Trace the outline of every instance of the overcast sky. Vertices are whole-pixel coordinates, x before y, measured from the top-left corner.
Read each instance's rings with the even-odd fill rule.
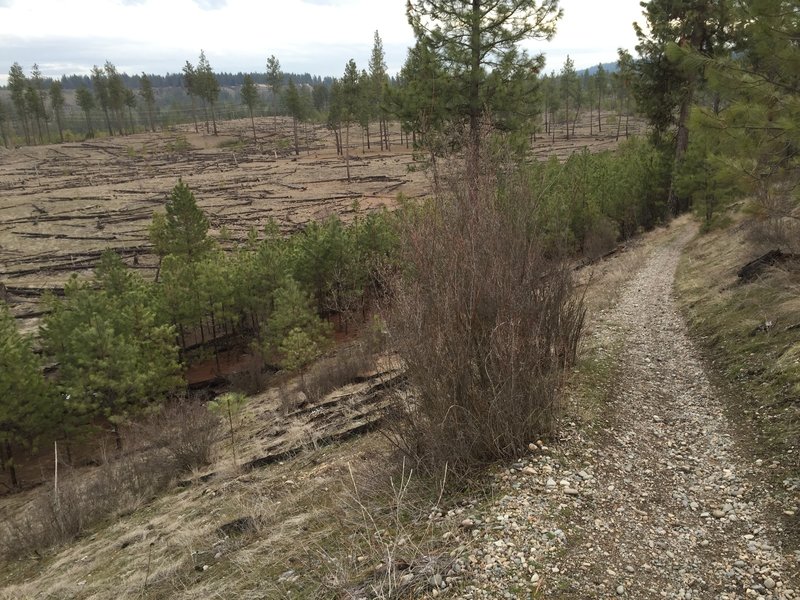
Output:
[[[284,71],[339,76],[347,60],[353,57],[360,68],[366,68],[376,28],[382,37],[389,71],[396,74],[404,62],[407,48],[413,44],[413,35],[405,16],[405,0],[0,0],[0,84],[6,84],[8,68],[16,61],[28,72],[35,61],[45,76],[59,77],[63,74],[87,73],[93,64],[102,65],[107,59],[128,74],[143,72],[162,74],[179,71],[187,59],[195,63],[202,47],[215,71],[264,72],[266,58],[273,53],[280,61]],[[631,23],[643,20],[638,0],[560,0],[565,13],[553,42],[534,41],[527,44],[528,50],[547,54],[547,70],[558,70],[569,53],[579,69],[616,60],[616,48],[623,47],[633,51],[635,40]]]

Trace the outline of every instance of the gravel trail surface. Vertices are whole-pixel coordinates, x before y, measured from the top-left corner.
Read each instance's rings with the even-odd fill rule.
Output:
[[[566,427],[564,442],[553,449],[532,446],[531,454],[498,475],[500,493],[487,509],[459,515],[464,543],[449,576],[434,581],[442,591],[449,587],[461,598],[648,598],[719,599],[750,598],[800,599],[800,555],[781,548],[780,521],[773,500],[772,467],[742,450],[723,411],[719,390],[712,386],[673,301],[672,285],[681,250],[695,232],[692,226],[683,226],[653,249],[642,269],[631,277],[615,307],[601,316],[594,333],[600,347],[619,347],[616,386],[610,395],[607,430],[588,434],[580,427]]]

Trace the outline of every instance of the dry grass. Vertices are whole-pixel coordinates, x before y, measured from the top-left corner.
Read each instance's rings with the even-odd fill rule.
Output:
[[[757,424],[749,428],[747,437],[759,441],[759,453],[770,455],[786,466],[800,469],[800,338],[800,265],[788,263],[783,267],[769,267],[752,283],[740,282],[736,275],[739,268],[760,254],[763,249],[750,242],[748,223],[742,215],[734,215],[731,227],[698,237],[690,246],[679,267],[676,287],[681,305],[693,331],[725,382],[731,386],[731,409],[734,422]]]

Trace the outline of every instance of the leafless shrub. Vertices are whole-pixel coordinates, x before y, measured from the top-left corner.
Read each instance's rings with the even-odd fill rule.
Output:
[[[92,469],[73,470],[61,465],[57,489],[51,484],[40,488],[25,510],[0,527],[0,554],[11,557],[38,551],[67,542],[81,535],[86,529],[111,516],[128,513],[166,489],[179,473],[210,464],[212,447],[218,436],[218,419],[206,409],[205,403],[181,399],[168,404],[157,413],[138,423],[131,425],[131,430],[139,443],[127,454]]]
[[[70,541],[98,522],[115,514],[127,513],[165,489],[179,471],[178,463],[164,451],[158,451],[126,456],[116,461],[104,464],[89,472],[68,471],[60,476],[57,489],[52,484],[43,486],[21,514],[7,520],[4,531],[0,530],[0,553],[8,557],[20,556]]]
[[[167,404],[157,413],[152,415],[137,427],[140,437],[149,440],[153,447],[164,449],[180,470],[189,471],[211,464],[213,446],[219,435],[219,419],[208,410],[206,403],[180,398]]]
[[[374,359],[366,345],[360,342],[356,342],[338,350],[335,355],[324,358],[311,365],[308,370],[303,376],[302,384],[307,397],[312,402],[317,402],[329,393],[343,386],[353,382],[374,368]]]
[[[249,396],[254,395],[264,390],[267,386],[269,375],[263,368],[261,360],[252,360],[247,363],[243,369],[229,375],[228,379],[234,391],[237,391]]]
[[[408,218],[403,235],[407,275],[395,283],[394,306],[387,316],[392,341],[407,366],[408,377],[417,391],[411,403],[396,409],[389,434],[395,443],[423,469],[438,471],[446,463],[455,474],[463,474],[477,464],[497,458],[514,456],[531,441],[551,430],[558,413],[562,380],[574,360],[584,315],[582,300],[574,294],[570,270],[556,257],[546,255],[538,244],[537,215],[525,177],[507,164],[492,164],[477,179],[461,176],[442,188],[451,190]]]

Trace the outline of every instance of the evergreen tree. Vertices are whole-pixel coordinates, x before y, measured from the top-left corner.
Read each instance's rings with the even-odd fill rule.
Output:
[[[258,90],[251,75],[247,74],[244,78],[240,92],[242,103],[247,106],[251,120],[252,129],[253,133],[254,143],[258,144],[254,119],[254,109],[259,100]]]
[[[155,310],[152,291],[139,277],[129,272],[116,254],[108,252],[103,255],[92,282],[84,283],[73,277],[66,286],[63,300],[50,297],[47,301],[50,312],[43,320],[40,331],[44,349],[59,365],[57,385],[69,400],[67,406],[74,416],[88,424],[98,417],[106,419],[112,426],[118,449],[122,446],[119,426],[129,418],[159,404],[168,394],[182,384],[173,327],[161,324]]]
[[[673,125],[677,127],[674,142],[674,164],[679,163],[688,146],[688,119],[695,92],[702,81],[701,72],[684,68],[666,57],[666,50],[669,44],[679,44],[711,57],[729,42],[729,0],[710,2],[706,0],[650,0],[643,4],[648,26],[647,32],[637,24],[634,25],[639,42],[635,48],[641,58],[631,66],[637,75],[634,90],[638,108],[647,115],[653,130],[656,143],[660,143]],[[669,201],[673,214],[686,207],[678,199],[674,185],[670,186]]]
[[[340,98],[340,122],[344,124],[346,130],[344,145],[344,151],[346,163],[346,171],[348,183],[351,179],[350,174],[350,127],[352,123],[356,122],[362,105],[361,98],[361,90],[359,86],[359,73],[355,61],[351,58],[347,64],[343,75],[341,79]]]
[[[214,240],[208,237],[209,222],[202,210],[198,207],[194,195],[186,184],[180,180],[170,193],[165,206],[166,213],[155,213],[150,229],[150,239],[153,244],[155,253],[162,257],[173,255],[186,262],[201,261],[214,248]]]
[[[10,69],[8,80],[8,86],[11,92],[11,98],[23,131],[27,145],[31,143],[31,134],[28,121],[29,116],[28,107],[26,99],[26,91],[28,87],[27,79],[20,65],[15,62]]]
[[[408,18],[419,41],[437,53],[453,76],[456,92],[453,108],[456,114],[466,120],[469,133],[470,152],[468,158],[468,169],[476,179],[478,173],[481,119],[482,112],[486,109],[491,113],[496,109],[495,97],[491,92],[501,88],[497,85],[490,89],[485,85],[490,72],[503,67],[503,78],[524,78],[540,70],[543,64],[543,56],[532,58],[518,49],[518,43],[530,39],[551,39],[555,32],[556,23],[562,14],[557,0],[494,0],[490,2],[483,0],[415,0],[408,3]],[[512,99],[506,96],[502,100],[507,103]],[[526,98],[516,97],[521,104]]]
[[[124,110],[127,104],[127,91],[121,76],[114,65],[107,60],[104,67],[106,77],[108,100],[108,105],[115,117],[119,134],[123,136],[125,132],[124,123]]]
[[[568,55],[560,73],[560,81],[562,98],[564,102],[565,110],[566,134],[566,139],[570,139],[570,130],[569,126],[570,116],[570,107],[575,99],[579,83],[572,59]]]
[[[57,408],[54,403],[50,388],[45,380],[41,363],[32,350],[30,340],[20,334],[6,304],[0,300],[0,456],[3,467],[9,469],[12,486],[17,487],[19,483],[14,463],[13,445],[21,445],[30,447],[35,444],[37,438],[52,428],[59,416]]]
[[[113,137],[113,132],[109,113],[110,101],[108,82],[105,71],[99,67],[95,65],[92,70],[91,79],[97,103],[103,112],[109,135]]]
[[[42,77],[37,63],[34,62],[31,73],[31,84],[35,90],[38,101],[37,112],[40,116],[45,128],[45,139],[50,142],[49,125],[48,126],[49,118],[44,101],[44,94],[42,88]]]
[[[64,143],[63,126],[63,113],[65,101],[63,94],[62,84],[58,81],[54,80],[51,84],[49,91],[50,102],[56,122],[58,128],[60,141]]]
[[[124,93],[124,104],[128,111],[129,130],[131,133],[135,133],[135,124],[133,114],[133,109],[136,108],[136,96],[134,92],[130,88],[125,88]]]
[[[155,107],[155,97],[153,87],[149,77],[143,72],[140,79],[140,87],[139,94],[144,103],[150,128],[152,132],[155,132],[155,123],[154,119]]]
[[[284,78],[279,60],[272,54],[267,60],[266,65],[266,78],[268,85],[270,85],[272,94],[273,116],[275,130],[277,133],[277,116],[281,90]]]
[[[389,148],[388,121],[385,96],[389,81],[383,46],[378,30],[374,34],[374,41],[369,63],[369,96],[366,106],[371,109],[373,114],[367,114],[368,118],[377,115],[379,122],[379,132],[381,149]],[[367,126],[367,140],[369,148],[369,132]]]
[[[94,137],[94,132],[91,119],[91,111],[96,107],[95,98],[89,90],[88,88],[81,86],[76,91],[76,101],[78,105],[84,113],[87,126],[88,137]]]
[[[293,120],[293,133],[295,154],[299,156],[299,141],[298,124],[305,119],[306,114],[305,105],[300,93],[294,83],[293,79],[290,76],[285,96],[286,106]]]
[[[202,50],[201,51],[196,72],[197,86],[199,96],[210,106],[213,126],[213,134],[218,136],[215,111],[215,105],[218,99],[220,90],[220,86],[215,76],[210,64]]]
[[[187,94],[190,98],[192,115],[195,127],[195,132],[199,134],[196,112],[196,105],[195,98],[199,96],[198,89],[198,80],[196,71],[193,65],[187,60],[182,70],[183,74],[182,82]]]

